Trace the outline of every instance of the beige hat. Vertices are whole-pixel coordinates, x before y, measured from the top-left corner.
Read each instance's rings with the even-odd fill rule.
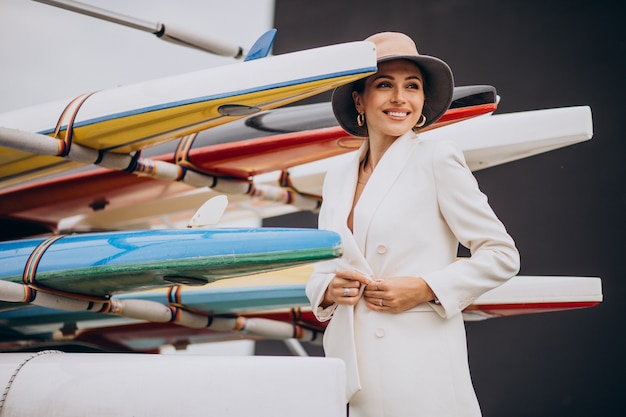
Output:
[[[426,118],[426,123],[423,127],[430,125],[440,118],[448,109],[452,100],[454,85],[453,75],[448,65],[443,61],[432,56],[420,55],[413,40],[403,33],[391,32],[381,32],[368,37],[365,41],[373,42],[376,46],[378,63],[396,59],[406,59],[415,62],[421,70],[424,76],[425,104],[422,112]],[[337,88],[333,92],[331,101],[334,113],[340,125],[349,133],[355,136],[362,137],[368,136],[366,126],[358,126],[356,118],[358,114],[352,96],[357,81]]]

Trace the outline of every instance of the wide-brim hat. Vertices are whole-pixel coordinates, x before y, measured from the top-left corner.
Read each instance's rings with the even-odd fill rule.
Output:
[[[373,35],[364,40],[374,43],[376,47],[378,63],[398,59],[404,59],[412,61],[418,65],[424,77],[424,84],[425,100],[423,113],[426,118],[426,122],[422,128],[435,122],[446,112],[451,103],[454,89],[454,83],[452,71],[446,63],[438,58],[426,55],[420,55],[413,40],[408,36],[402,33],[392,32],[381,32]],[[334,114],[340,125],[349,133],[355,136],[362,137],[368,137],[366,125],[359,126],[356,119],[358,115],[352,95],[356,82],[338,87],[333,92],[331,101]]]

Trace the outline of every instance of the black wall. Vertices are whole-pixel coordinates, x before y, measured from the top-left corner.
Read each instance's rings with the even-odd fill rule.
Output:
[[[421,53],[438,56],[451,65],[457,85],[494,84],[502,98],[498,113],[588,104],[592,108],[595,134],[591,141],[475,173],[482,189],[488,196],[493,207],[514,238],[522,254],[522,275],[550,275],[601,276],[605,300],[599,307],[566,312],[537,314],[467,324],[471,369],[484,416],[592,416],[613,415],[622,408],[626,368],[624,312],[626,277],[623,258],[626,205],[624,126],[623,106],[626,44],[624,1],[485,0],[385,1],[360,0],[277,0],[275,26],[279,30],[274,50],[276,54],[340,42],[358,40],[381,30],[402,31],[414,37]],[[303,215],[285,218],[283,223],[314,225],[316,220]],[[273,218],[268,224],[281,223]]]

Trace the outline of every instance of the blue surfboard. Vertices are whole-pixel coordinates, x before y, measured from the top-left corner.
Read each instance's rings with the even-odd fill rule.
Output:
[[[275,270],[341,256],[341,240],[336,233],[314,229],[282,228],[233,228],[229,229],[198,229],[130,231],[80,234],[4,242],[0,242],[0,279],[23,283],[36,288],[45,288],[67,293],[98,297],[170,286],[175,284],[202,285],[216,280]]]

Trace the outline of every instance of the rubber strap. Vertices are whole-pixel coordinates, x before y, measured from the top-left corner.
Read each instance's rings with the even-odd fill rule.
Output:
[[[286,170],[282,170],[278,181],[280,186],[289,190],[293,193],[296,193],[305,197],[317,200],[317,204],[316,208],[318,211],[321,207],[322,200],[320,196],[315,195],[301,192],[296,189],[291,180],[289,172]]]
[[[182,286],[178,285],[174,285],[176,286],[169,287],[167,291],[167,297],[168,307],[172,308],[173,316],[175,312],[176,317],[171,320],[173,322],[177,322],[181,314],[182,310],[198,315],[202,316],[207,318],[208,320],[206,327],[211,327],[213,320],[213,315],[200,310],[194,309],[184,305],[182,302]]]
[[[33,250],[26,263],[25,266],[22,279],[24,284],[30,286],[34,286],[37,268],[41,259],[43,255],[50,246],[55,242],[66,235],[58,235],[52,236],[44,240]]]
[[[181,138],[177,147],[175,151],[174,158],[176,164],[186,167],[193,167],[193,165],[189,159],[189,153],[192,148],[193,143],[197,137],[197,133],[187,135]]]
[[[30,302],[34,300],[38,291],[42,291],[53,294],[93,302],[110,304],[109,297],[92,297],[53,289],[39,285],[36,281],[37,270],[40,262],[45,252],[57,241],[66,236],[65,234],[48,237],[41,242],[31,253],[25,265],[22,278],[23,283],[33,291],[25,291],[25,298],[24,302]],[[88,310],[94,307],[91,303]]]
[[[123,171],[130,173],[134,173],[137,168],[139,159],[140,159],[141,155],[141,150],[139,150],[134,153],[129,164]]]
[[[94,92],[79,96],[74,99],[66,106],[57,123],[54,133],[54,137],[58,138],[60,132],[63,125],[63,122],[68,114],[70,114],[66,129],[66,133],[64,139],[60,141],[57,156],[64,157],[68,155],[70,151],[73,137],[73,128],[76,117],[79,110],[84,103]]]

